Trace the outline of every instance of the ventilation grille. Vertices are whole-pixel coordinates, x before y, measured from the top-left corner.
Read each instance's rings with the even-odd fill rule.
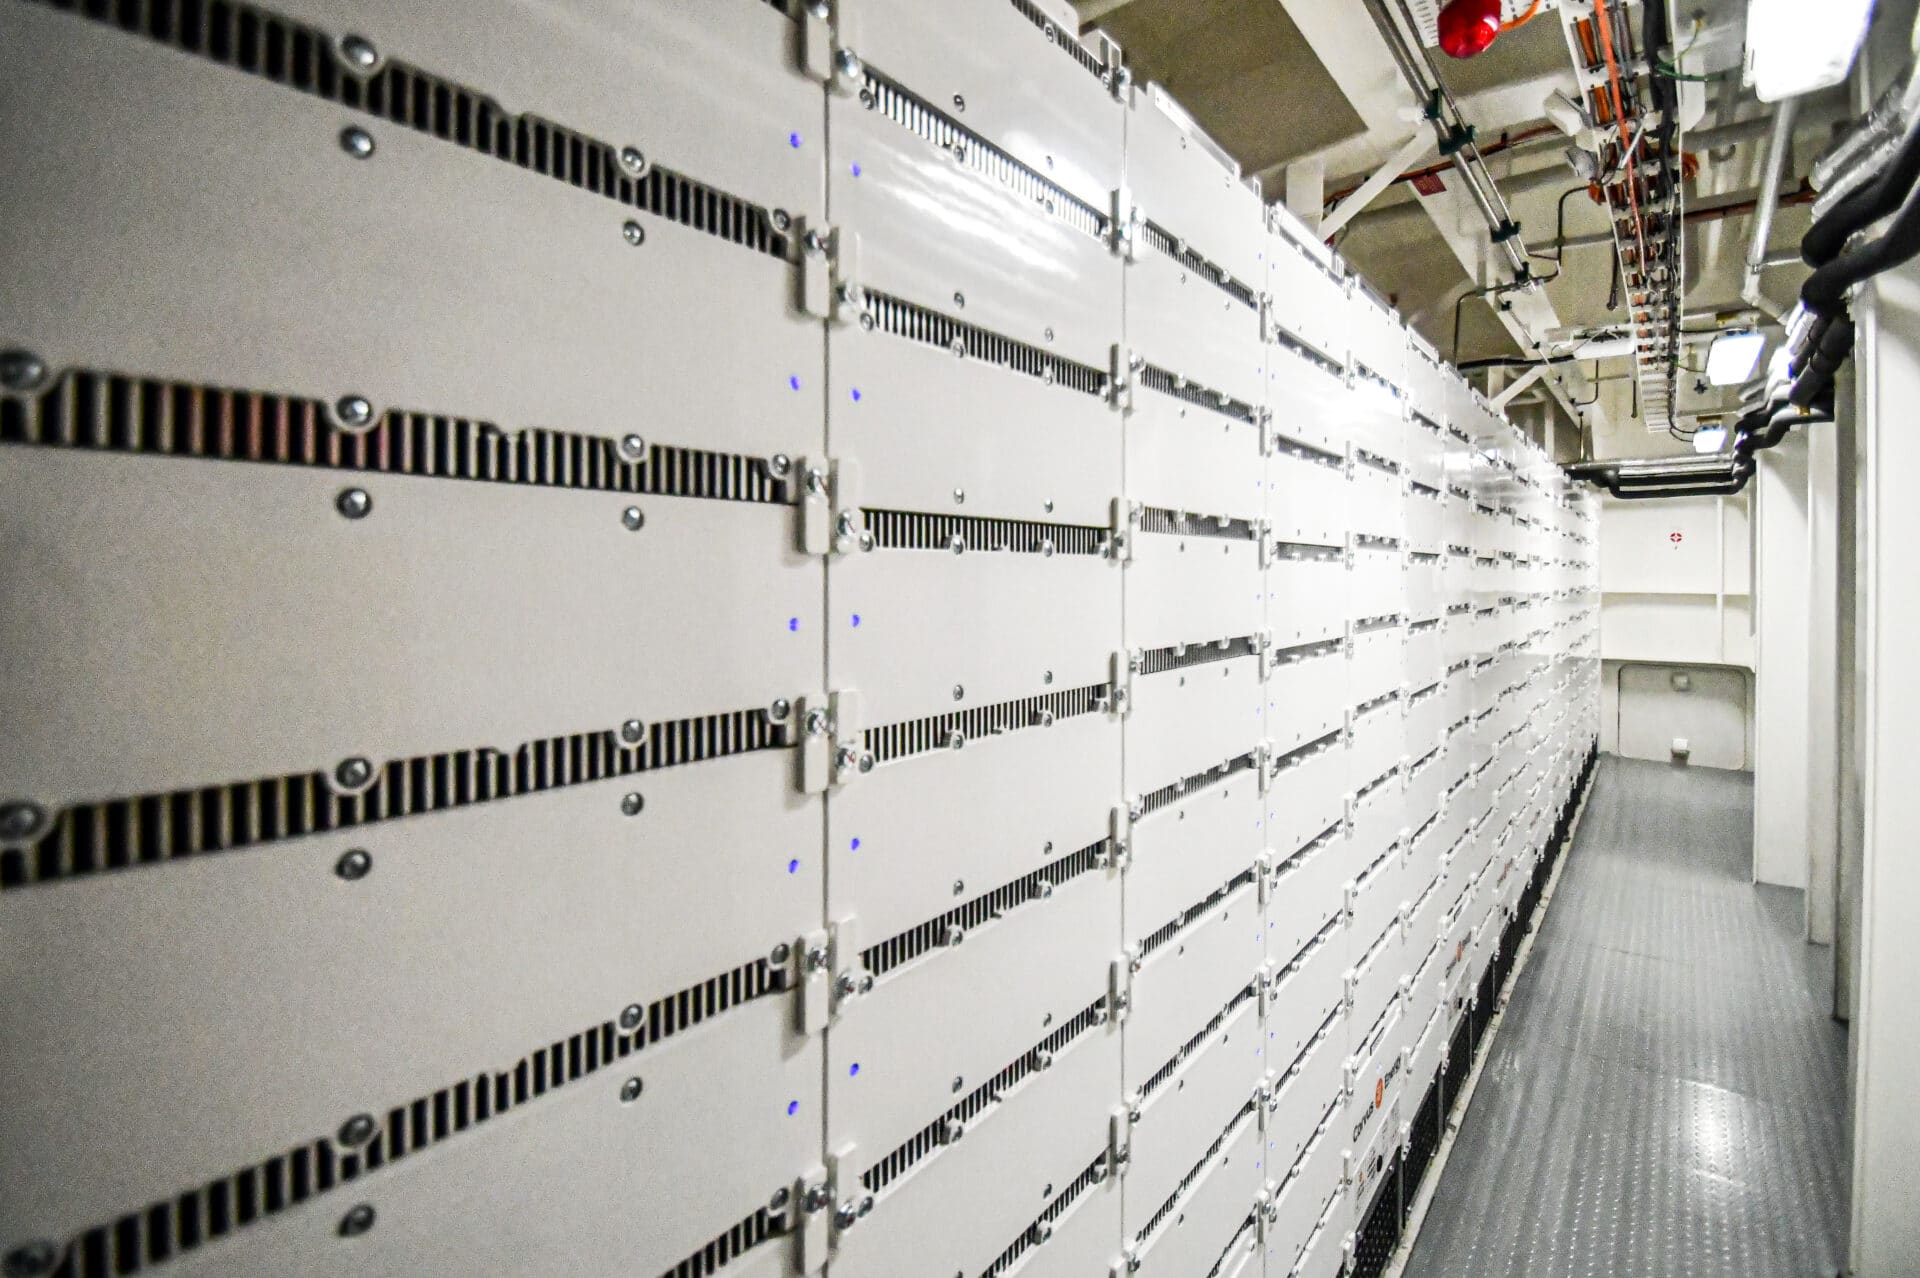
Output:
[[[784,733],[761,709],[651,724],[644,742],[629,747],[611,730],[543,738],[507,752],[484,748],[387,761],[366,790],[351,794],[337,793],[321,771],[76,806],[62,813],[51,831],[31,848],[0,851],[0,890],[219,852],[440,811],[784,745]]]
[[[901,86],[868,68],[859,101],[870,110],[877,110],[902,127],[945,150],[968,169],[997,182],[1020,197],[1030,200],[1046,215],[1105,243],[1110,229],[1109,217],[941,113]]]
[[[1246,541],[1257,540],[1260,529],[1255,521],[1237,517],[1203,515],[1144,505],[1139,509],[1138,528],[1144,533],[1174,535]]]
[[[1256,768],[1258,762],[1255,754],[1250,752],[1226,761],[1209,770],[1178,780],[1143,797],[1136,802],[1137,819],[1222,782],[1239,772]]]
[[[1172,1076],[1182,1063],[1191,1057],[1203,1043],[1221,1028],[1236,1009],[1256,995],[1257,983],[1251,982],[1234,994],[1227,1004],[1205,1026],[1178,1049],[1140,1088],[1141,1097],[1150,1096]]]
[[[951,515],[943,515],[865,508],[861,512],[877,549],[1010,552],[1046,555],[1105,556],[1111,532],[1103,527]]]
[[[862,741],[864,750],[873,754],[878,764],[937,750],[962,748],[969,739],[1036,727],[1050,726],[1057,720],[1102,710],[1110,703],[1112,685],[1101,683],[1064,691],[1033,696],[969,710],[951,712],[865,730]]]
[[[877,1193],[948,1141],[950,1125],[958,1122],[964,1128],[1005,1098],[1006,1094],[1024,1080],[1048,1067],[1041,1062],[1050,1060],[1081,1034],[1106,1020],[1104,995],[1057,1029],[879,1161],[862,1175],[861,1182],[868,1192]]]
[[[1342,1017],[1337,1013],[1329,1014],[1276,1083],[1272,1094],[1277,1098],[1299,1076],[1316,1051],[1327,1042],[1336,1028],[1342,1028]]]
[[[957,945],[982,925],[999,919],[1023,904],[1045,897],[1066,882],[1107,863],[1107,839],[1103,839],[1080,850],[1050,862],[1040,868],[862,951],[861,964],[872,976],[880,976],[935,949]]]
[[[1149,675],[1256,655],[1260,652],[1256,637],[1244,636],[1217,642],[1170,646],[1144,651],[1130,663],[1136,674]]]
[[[1326,922],[1318,933],[1303,944],[1299,951],[1284,968],[1274,975],[1273,980],[1276,986],[1300,970],[1317,955],[1321,947],[1334,943],[1336,929],[1344,926],[1343,916],[1337,913]],[[1323,836],[1324,842],[1328,836]]]
[[[945,349],[957,356],[979,360],[1062,387],[1105,399],[1111,382],[1107,371],[1084,365],[908,301],[887,294],[868,291],[866,315],[871,315],[875,330]]]
[[[1205,279],[1245,307],[1257,311],[1260,305],[1255,291],[1228,273],[1225,269],[1191,248],[1184,240],[1151,220],[1142,220],[1141,232],[1146,243],[1178,263],[1187,270]]]
[[[1257,1109],[1251,1096],[1236,1113],[1206,1151],[1181,1180],[1169,1197],[1154,1213],[1143,1228],[1136,1233],[1133,1240],[1137,1245],[1153,1234],[1161,1224],[1173,1211],[1176,1205],[1197,1180],[1209,1164],[1225,1147],[1237,1127]]]
[[[1053,20],[1028,0],[1011,0],[1014,9],[1042,31],[1046,39],[1071,57],[1086,71],[1100,81],[1103,87],[1111,87],[1111,74],[1097,57],[1078,43],[1070,33],[1059,30]]]
[[[347,1150],[326,1136],[81,1234],[59,1272],[65,1278],[101,1278],[132,1273],[171,1259],[445,1141],[572,1082],[580,1080],[729,1009],[783,990],[785,975],[760,958],[650,1004],[639,1026],[628,1032],[611,1019],[530,1053],[506,1070],[478,1074],[386,1111],[367,1144]],[[761,1211],[667,1273],[673,1278],[709,1274],[720,1262],[773,1233],[773,1219]]]
[[[178,50],[460,146],[758,252],[786,259],[791,245],[768,210],[657,165],[636,180],[621,168],[617,146],[529,116],[513,116],[477,91],[391,60],[364,79],[343,69],[327,34],[233,0],[40,0],[48,5],[149,38]]]
[[[1151,365],[1144,365],[1138,373],[1138,385],[1232,419],[1248,423],[1256,422],[1259,414],[1253,406],[1237,399],[1225,392],[1213,390],[1192,382],[1182,376]]]
[[[627,461],[611,438],[533,428],[510,433],[486,421],[392,410],[367,429],[353,432],[334,426],[324,405],[304,398],[78,370],[34,397],[0,399],[0,443],[41,445],[573,489],[774,503],[787,501],[784,483],[775,479],[764,459],[650,444],[643,460]]]
[[[1345,639],[1329,639],[1274,651],[1272,664],[1276,668],[1326,656],[1343,654],[1346,643]]]
[[[1215,906],[1227,899],[1233,892],[1254,879],[1254,871],[1250,868],[1240,872],[1202,900],[1189,907],[1143,940],[1139,947],[1138,958],[1144,959],[1171,940],[1186,927],[1202,918]]]
[[[1035,1222],[982,1273],[981,1278],[999,1278],[1015,1265],[1027,1251],[1041,1243],[1043,1231],[1049,1231],[1087,1190],[1105,1180],[1108,1175],[1106,1154],[1102,1154],[1084,1169],[1067,1188],[1052,1200]]]
[[[1308,543],[1276,542],[1274,555],[1275,559],[1285,561],[1303,561],[1330,564],[1344,564],[1344,551],[1339,547]]]
[[[762,1208],[664,1273],[660,1278],[708,1278],[730,1262],[776,1234],[784,1231],[785,1220]],[[780,0],[768,0],[778,8]]]
[[[1321,351],[1312,340],[1293,333],[1288,329],[1276,327],[1272,332],[1276,344],[1301,358],[1332,377],[1345,380],[1348,372],[1346,364],[1341,360]]]
[[[1277,760],[1273,769],[1274,776],[1294,768],[1304,766],[1326,751],[1340,747],[1344,733],[1342,729],[1336,729],[1324,736],[1300,746]]]

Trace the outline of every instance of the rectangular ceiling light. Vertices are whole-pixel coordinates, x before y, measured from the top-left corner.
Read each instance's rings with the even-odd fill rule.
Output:
[[[1802,0],[1748,0],[1745,81],[1762,101],[1773,102],[1826,88],[1844,80],[1866,32],[1873,0],[1822,0],[1818,4]]]
[[[1709,384],[1716,386],[1738,385],[1751,379],[1766,341],[1765,335],[1758,331],[1721,333],[1710,345],[1707,356],[1706,375]]]

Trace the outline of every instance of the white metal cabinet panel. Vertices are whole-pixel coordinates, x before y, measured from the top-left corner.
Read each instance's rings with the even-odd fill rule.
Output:
[[[266,1273],[311,1278],[438,1273],[546,1273],[558,1256],[591,1272],[666,1271],[765,1207],[774,1190],[803,1176],[819,1159],[820,1041],[793,1033],[791,1002],[774,996],[741,1006],[427,1147],[410,1152],[348,1188],[323,1193],[169,1261],[168,1272],[207,1278]],[[743,1272],[766,1278],[786,1273],[782,1242],[771,1239],[742,1258]],[[373,1205],[379,1226],[344,1243],[340,1223],[349,1205]],[[623,1087],[636,1076],[644,1082],[638,1099],[622,1104]],[[742,1141],[758,1152],[751,1162],[735,1156]]]
[[[11,331],[53,370],[94,369],[300,397],[318,406],[361,395],[377,420],[389,409],[476,419],[511,435],[534,426],[616,440],[632,428],[634,404],[698,402],[704,410],[653,441],[764,455],[814,453],[823,442],[820,402],[788,387],[822,367],[823,326],[797,313],[791,263],[455,144],[70,15],[25,7],[8,14],[10,37],[0,49],[0,114],[14,126],[0,142],[9,206],[34,213],[0,219],[0,259],[8,262]],[[342,149],[342,127],[364,127],[378,148],[363,162]],[[94,189],[73,182],[76,164],[117,178]],[[638,251],[621,234],[631,219],[647,238]]]
[[[866,721],[879,724],[998,704],[1055,688],[1072,689],[1108,681],[1121,633],[1121,576],[1119,566],[1099,554],[1047,554],[1024,550],[883,549],[834,558],[828,574],[832,624],[828,646],[829,677],[834,687],[858,689]]]
[[[1429,499],[1434,508],[1431,513],[1434,519],[1432,527],[1436,540],[1440,529],[1437,495],[1446,481],[1446,448],[1443,430],[1428,419],[1417,416],[1410,422],[1406,435],[1406,472],[1412,481],[1435,491],[1435,497]],[[1413,411],[1420,413],[1420,403],[1416,400]]]
[[[1437,1078],[1441,1063],[1441,1053],[1446,1044],[1446,1017],[1435,1000],[1421,1023],[1420,1033],[1406,1049],[1406,1079],[1404,1095],[1423,1099]]]
[[[1341,1246],[1346,1230],[1345,1215],[1337,1209],[1345,1204],[1341,1194],[1345,1169],[1345,1133],[1339,1130],[1339,1111],[1322,1117],[1322,1126],[1294,1166],[1284,1174],[1274,1201],[1276,1211],[1269,1223],[1268,1274],[1286,1278],[1301,1271],[1292,1264],[1305,1248],[1319,1249],[1322,1239],[1331,1237],[1333,1255],[1343,1257]],[[1339,1270],[1337,1262],[1329,1273]]]
[[[1329,1204],[1327,1213],[1309,1238],[1290,1271],[1286,1271],[1284,1278],[1336,1278],[1348,1260],[1347,1235],[1341,1220],[1341,1204]]]
[[[1437,685],[1428,685],[1423,691],[1419,691],[1404,699],[1405,712],[1404,727],[1407,755],[1416,761],[1438,749],[1445,740],[1446,708],[1441,691]],[[1409,678],[1409,686],[1419,687],[1418,680]],[[1409,643],[1410,654],[1416,649],[1416,643]],[[1436,803],[1439,795],[1437,790],[1432,797]],[[1436,768],[1436,777],[1443,770]]]
[[[1360,706],[1387,694],[1397,692],[1404,683],[1404,658],[1403,629],[1395,624],[1353,633],[1351,640],[1351,657],[1348,687],[1351,704]]]
[[[1425,763],[1411,769],[1407,776],[1404,800],[1404,823],[1408,828],[1417,829],[1437,815],[1441,804],[1443,776],[1440,758],[1437,751],[1429,755]]]
[[[1258,308],[1220,286],[1210,275],[1149,246],[1140,246],[1127,266],[1125,286],[1127,344],[1132,353],[1159,370],[1192,383],[1211,396],[1224,395],[1244,406],[1259,406],[1266,376]]]
[[[1328,546],[1343,546],[1351,518],[1351,494],[1344,457],[1283,442],[1268,461],[1269,519],[1274,537],[1283,542]]]
[[[1266,232],[1261,197],[1242,182],[1234,168],[1206,141],[1169,112],[1163,88],[1146,84],[1132,93],[1126,131],[1126,179],[1142,215],[1258,293],[1265,273]],[[1135,251],[1142,258],[1157,251],[1141,243]]]
[[[1243,1228],[1248,1226],[1261,1190],[1260,1135],[1257,1112],[1250,1106],[1228,1131],[1218,1152],[1201,1168],[1147,1237],[1135,1236],[1139,1267],[1128,1266],[1128,1271],[1150,1278],[1185,1278],[1210,1272],[1221,1256],[1234,1246]],[[1130,1195],[1127,1214],[1130,1233],[1145,1225],[1147,1215],[1137,1215]],[[1141,1204],[1144,1212],[1151,1214],[1159,1205]]]
[[[1124,1178],[1128,1200],[1151,1211],[1171,1197],[1186,1174],[1198,1165],[1219,1133],[1226,1129],[1253,1095],[1261,1075],[1259,1001],[1249,998],[1244,1001],[1144,1098],[1136,1090],[1128,1100],[1140,1117],[1133,1122],[1128,1136],[1131,1159]]]
[[[1249,636],[1261,630],[1265,614],[1260,546],[1255,537],[1211,535],[1210,521],[1196,514],[1186,521],[1189,532],[1138,531],[1133,535],[1132,560],[1126,564],[1126,636],[1128,647],[1149,649]]]
[[[1128,861],[1122,878],[1125,898],[1126,946],[1138,944],[1154,929],[1251,865],[1263,851],[1261,801],[1256,773],[1244,769],[1144,816],[1133,824]]]
[[[1109,714],[1091,713],[1058,720],[1049,728],[1032,728],[969,742],[963,749],[929,752],[884,764],[833,792],[828,808],[828,846],[834,859],[828,898],[832,917],[857,916],[867,944],[892,936],[1063,857],[1108,839],[1114,810],[1124,803],[1120,793],[1121,721]],[[951,888],[956,879],[968,885],[958,899]]]
[[[1292,339],[1314,350],[1334,365],[1344,368],[1349,360],[1353,303],[1346,280],[1333,277],[1321,263],[1283,236],[1275,234],[1269,238],[1271,308],[1273,325]],[[1288,350],[1289,359],[1304,364],[1310,363],[1307,357]]]
[[[1397,986],[1404,949],[1399,924],[1403,901],[1396,890],[1401,883],[1393,868],[1396,858],[1390,855],[1375,863],[1363,877],[1356,881],[1349,903],[1349,950],[1353,970],[1350,984],[1353,1023],[1360,1032],[1369,1028]]]
[[[872,991],[845,1002],[828,1036],[832,1143],[885,1152],[893,1149],[948,1108],[1103,997],[1107,989],[1113,940],[1119,936],[1120,893],[1110,871],[1095,869],[1057,887],[1049,898],[1029,901],[968,932],[960,945],[942,945],[880,976]],[[970,1028],[964,1035],[952,1032],[962,1022]]]
[[[1447,593],[1442,559],[1439,555],[1413,550],[1408,553],[1406,563],[1404,613],[1411,621],[1424,621],[1441,618],[1450,600]]]
[[[1051,1066],[1028,1074],[964,1127],[964,1136],[938,1145],[883,1189],[872,1212],[840,1236],[830,1267],[835,1278],[889,1278],[908,1273],[983,1272],[1032,1223],[1057,1186],[1068,1186],[1106,1145],[1110,1116],[1119,1087],[1120,1035],[1095,1025],[1055,1054]],[[869,1165],[892,1153],[892,1148],[855,1149],[855,1163]]]
[[[1123,1226],[1121,1177],[1110,1175],[1084,1189],[1070,1199],[1065,1207],[1047,1223],[1051,1229],[1043,1245],[1029,1246],[1005,1272],[1007,1278],[1098,1278],[1119,1260]]]
[[[1240,885],[1137,960],[1137,969],[1131,973],[1131,999],[1125,1023],[1126,1078],[1130,1086],[1137,1086],[1171,1057],[1195,1030],[1195,1012],[1221,1008],[1256,976],[1264,955],[1257,886],[1250,881]]]
[[[1277,544],[1269,558],[1266,574],[1268,632],[1276,646],[1284,648],[1343,638],[1348,618],[1348,571],[1344,552],[1335,546],[1312,546],[1301,544]]]
[[[0,1174],[11,1187],[5,1213],[39,1234],[66,1236],[128,1208],[231,1173],[265,1151],[297,1148],[362,1110],[379,1113],[611,1019],[630,1003],[647,1004],[766,957],[773,946],[818,926],[819,858],[790,859],[818,828],[820,805],[790,787],[786,759],[758,752],[289,841],[283,845],[96,875],[0,898],[0,954],[8,971],[41,975],[16,982],[0,1057],[11,1097],[0,1122]],[[153,1076],[193,1080],[191,1106],[155,1107],[149,1089]],[[364,880],[341,882],[335,864],[352,848],[372,858]],[[683,900],[683,911],[643,918],[633,901]],[[502,993],[487,1017],[471,1015],[475,988]],[[208,1043],[245,1045],[208,1070]],[[643,815],[626,817],[620,802],[629,791],[645,795]],[[326,954],[327,981],[306,980],[317,954]],[[536,849],[564,848],[565,873]],[[307,1075],[307,1085],[282,1094],[283,1079]],[[173,970],[196,973],[190,982],[159,979]],[[723,909],[730,927],[710,926]]]
[[[1348,452],[1349,437],[1344,407],[1348,394],[1344,373],[1285,345],[1269,345],[1267,355],[1268,374],[1267,403],[1276,440],[1295,442],[1320,452],[1345,458]],[[1276,296],[1275,308],[1283,306]]]
[[[1408,359],[1407,331],[1398,315],[1361,289],[1352,310],[1352,353],[1354,362],[1370,371],[1388,386],[1399,387],[1405,383],[1405,370]]]
[[[756,0],[720,0],[694,7],[675,5],[632,6],[613,0],[467,0],[458,21],[437,20],[426,10],[374,0],[277,0],[273,12],[314,23],[331,36],[357,35],[371,41],[385,61],[399,61],[485,94],[509,112],[524,112],[588,134],[615,146],[637,145],[652,165],[662,166],[795,216],[823,212],[824,105],[819,84],[801,70],[799,24]],[[733,91],[744,67],[757,70],[753,95]]]
[[[1323,930],[1327,917],[1343,908],[1345,885],[1355,872],[1352,851],[1344,828],[1337,823],[1297,851],[1281,859],[1270,874],[1267,907],[1267,956],[1281,963],[1290,962],[1309,941]]]
[[[1266,463],[1260,451],[1261,429],[1256,423],[1143,386],[1135,386],[1124,426],[1128,499],[1165,509],[1222,513],[1257,513],[1262,507],[1262,478]]]
[[[1284,857],[1339,825],[1344,816],[1347,791],[1346,744],[1337,736],[1329,736],[1278,759],[1267,784],[1265,833],[1268,847]]]
[[[1261,737],[1265,690],[1260,679],[1263,657],[1248,655],[1134,677],[1127,721],[1126,775],[1128,787],[1143,794],[1183,778],[1191,777],[1258,747]]]
[[[994,156],[963,139],[950,146],[930,140],[852,99],[834,96],[828,110],[836,166],[860,166],[860,176],[834,180],[834,222],[841,235],[857,235],[860,284],[867,290],[906,301],[1092,367],[1108,366],[1121,329],[1121,264],[1093,223],[1104,216],[1061,192],[1040,203],[1023,185],[1003,182]]]
[[[1410,626],[1405,630],[1404,675],[1407,686],[1414,689],[1425,689],[1435,684],[1444,676],[1446,667],[1442,636],[1437,622]]]
[[[0,542],[7,546],[6,607],[0,635],[11,664],[0,690],[0,719],[27,748],[4,752],[0,790],[56,810],[72,802],[168,792],[221,782],[331,773],[344,758],[366,756],[378,781],[387,761],[483,747],[507,751],[536,738],[618,729],[629,716],[653,722],[768,706],[818,680],[819,564],[794,550],[792,510],[778,505],[650,496],[638,500],[647,522],[637,533],[622,526],[630,496],[392,475],[15,447],[0,470]],[[297,563],[297,585],[236,591],[233,578]],[[348,485],[372,497],[366,518],[342,518],[334,503]],[[699,648],[711,659],[685,668],[674,657]],[[218,660],[185,661],[182,654],[218,652]]]
[[[1354,1058],[1350,1063],[1352,1085],[1345,1112],[1343,1133],[1352,1147],[1365,1149],[1373,1146],[1378,1133],[1391,1127],[1393,1108],[1399,1094],[1403,1063],[1399,1049],[1398,1027],[1404,1019],[1397,1004],[1383,1009],[1380,1018],[1373,1022],[1373,1032],[1365,1042],[1357,1044]],[[1356,1016],[1350,1024],[1357,1024],[1361,1018]]]
[[[1345,974],[1349,961],[1349,927],[1339,904],[1335,904],[1335,917],[1322,923],[1293,956],[1274,960],[1278,968],[1270,978],[1268,1001],[1269,1057],[1281,1061],[1302,1048],[1327,1014],[1339,1004],[1345,995]],[[1327,907],[1300,901],[1294,908],[1309,917]]]
[[[1350,551],[1351,565],[1347,615],[1355,621],[1400,616],[1405,609],[1406,563],[1404,553],[1395,547],[1370,542],[1357,544]]]
[[[1350,700],[1348,682],[1351,666],[1342,643],[1327,643],[1275,650],[1265,690],[1268,706],[1267,727],[1272,750],[1286,754],[1344,727]]]
[[[1356,1154],[1349,1165],[1349,1182],[1347,1186],[1347,1218],[1356,1229],[1363,1223],[1386,1183],[1386,1173],[1393,1163],[1399,1140],[1399,1099],[1396,1087],[1385,1103],[1365,1147]]]
[[[1399,697],[1390,696],[1366,708],[1355,710],[1351,716],[1347,790],[1355,792],[1362,791],[1402,763],[1405,749],[1404,722]],[[1381,794],[1374,802],[1387,803],[1387,796]],[[1397,809],[1397,793],[1392,800]]]
[[[1356,459],[1349,474],[1349,490],[1352,502],[1350,524],[1354,534],[1399,540],[1405,536],[1405,486],[1400,474]]]
[[[1086,388],[1104,386],[1104,369],[1078,368],[1070,378],[1040,374],[985,358],[958,358],[945,346],[848,324],[831,330],[828,378],[836,459],[858,465],[858,501],[872,508],[1109,527],[1113,499],[1121,493],[1120,416],[1103,395]]]
[[[995,0],[863,0],[840,15],[839,41],[855,50],[869,67],[919,95],[949,119],[982,136],[1026,166],[1089,203],[1104,208],[1110,192],[1121,185],[1124,112],[1103,77],[1092,70],[1095,50],[1075,51],[1074,34]]]
[[[1331,1108],[1343,1100],[1346,1083],[1346,1028],[1344,1018],[1330,1011],[1317,1026],[1306,1029],[1306,1041],[1291,1061],[1275,1061],[1281,1074],[1270,1087],[1265,1124],[1267,1170],[1291,1168],[1307,1147]]]

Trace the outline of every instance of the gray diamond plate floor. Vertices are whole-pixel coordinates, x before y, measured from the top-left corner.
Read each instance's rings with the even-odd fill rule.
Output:
[[[1597,773],[1584,817],[1407,1266],[1405,1278],[1595,1275],[1831,1276],[1842,1265],[1847,1204],[1844,1111],[1845,1033],[1830,1017],[1830,952],[1802,942],[1801,893],[1750,884],[1752,776],[1605,757]]]

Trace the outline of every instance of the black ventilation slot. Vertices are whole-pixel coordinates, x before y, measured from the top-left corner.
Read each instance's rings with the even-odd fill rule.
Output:
[[[1211,389],[1189,380],[1184,376],[1146,364],[1139,370],[1138,381],[1140,386],[1233,419],[1251,424],[1258,420],[1258,412],[1254,406],[1235,398],[1226,392]]]
[[[1323,372],[1337,379],[1345,380],[1348,370],[1345,363],[1323,352],[1310,340],[1283,327],[1277,327],[1272,331],[1276,344],[1307,361]]]
[[[505,1070],[477,1074],[378,1115],[371,1140],[355,1148],[342,1147],[331,1136],[318,1139],[80,1234],[58,1272],[61,1278],[95,1278],[133,1273],[171,1259],[452,1138],[565,1085],[575,1082],[725,1011],[785,989],[784,974],[760,958],[652,1003],[632,1031],[610,1019],[532,1052]],[[773,1232],[773,1219],[763,1210],[669,1272],[669,1278],[710,1274],[720,1263]]]
[[[1354,797],[1356,801],[1363,799],[1379,791],[1384,787],[1397,780],[1400,774],[1400,766],[1396,764],[1382,774],[1355,792]]]
[[[876,1194],[950,1140],[956,1123],[962,1130],[1000,1102],[1021,1082],[1051,1066],[1052,1058],[1083,1033],[1106,1020],[1104,995],[1036,1044],[863,1173],[860,1181],[867,1191]]]
[[[1137,525],[1142,533],[1245,541],[1258,540],[1260,530],[1255,520],[1231,516],[1199,514],[1150,506],[1139,507]]]
[[[61,813],[52,830],[32,848],[0,850],[0,890],[171,861],[451,809],[784,745],[784,732],[761,709],[651,724],[645,741],[627,746],[614,729],[543,738],[508,752],[485,748],[386,761],[365,790],[350,794],[335,791],[320,771],[75,806]]]
[[[1064,691],[1037,695],[970,710],[956,711],[865,730],[862,739],[864,750],[873,754],[878,764],[934,751],[963,748],[971,739],[1050,725],[1059,720],[1108,708],[1112,685],[1101,683]]]
[[[1089,1188],[1104,1181],[1109,1174],[1107,1156],[1103,1153],[1090,1164],[1062,1191],[1048,1205],[1037,1219],[982,1273],[981,1278],[999,1278],[1015,1265],[1028,1250],[1039,1245],[1051,1232],[1052,1227]]]
[[[1320,657],[1341,654],[1344,650],[1346,641],[1340,637],[1300,645],[1274,651],[1272,665],[1276,668]]]
[[[960,944],[980,926],[995,921],[1028,902],[1046,898],[1061,885],[1107,863],[1108,839],[1104,839],[1050,862],[1036,870],[971,899],[964,904],[863,950],[860,964],[875,978],[934,950]]]
[[[77,370],[35,396],[0,398],[0,442],[572,489],[769,503],[787,502],[786,488],[763,459],[650,443],[639,458],[627,460],[613,439],[537,428],[509,432],[487,421],[390,409],[365,431],[336,427],[322,403],[304,398]]]
[[[865,316],[871,316],[876,330],[941,348],[963,358],[978,360],[1041,380],[1049,384],[1103,398],[1109,393],[1109,373],[1065,358],[920,305],[883,293],[868,291]]]
[[[761,1208],[706,1245],[665,1272],[660,1278],[709,1278],[724,1266],[766,1240],[786,1231],[786,1219]],[[779,0],[768,0],[779,8]]]
[[[1145,1226],[1134,1234],[1133,1241],[1136,1245],[1150,1237],[1206,1169],[1209,1163],[1222,1152],[1237,1126],[1258,1108],[1250,1096],[1206,1151],[1185,1175],[1167,1199],[1154,1213]]]
[[[1254,880],[1255,872],[1251,867],[1240,872],[1202,900],[1189,907],[1140,942],[1137,958],[1142,960],[1170,941],[1186,927],[1205,916],[1212,908],[1225,900],[1240,887]]]
[[[1198,1032],[1189,1038],[1139,1089],[1142,1097],[1150,1096],[1172,1076],[1182,1063],[1189,1059],[1209,1037],[1219,1030],[1238,1007],[1256,996],[1257,983],[1250,982],[1237,992],[1219,1012]]]
[[[1105,527],[864,508],[862,513],[867,531],[873,534],[875,549],[945,551],[950,553],[979,552],[1006,552],[1043,555],[1106,556],[1111,534]]]
[[[1059,221],[1105,243],[1111,224],[1106,215],[964,127],[888,78],[868,67],[859,101],[870,110],[877,110],[902,127],[950,153],[958,164],[997,182],[1019,196],[1031,201],[1045,216]]]
[[[1257,756],[1250,752],[1228,760],[1207,771],[1180,779],[1149,794],[1135,802],[1136,819],[1210,788],[1240,772],[1258,768]]]
[[[1340,746],[1345,730],[1337,728],[1323,736],[1300,746],[1277,759],[1272,770],[1274,776],[1284,771],[1303,765],[1326,750]]]
[[[1260,308],[1256,291],[1234,277],[1222,267],[1191,248],[1186,241],[1151,220],[1142,220],[1141,231],[1145,242],[1190,272],[1203,278],[1242,305],[1256,311]]]
[[[1251,635],[1235,638],[1170,646],[1144,651],[1130,663],[1135,674],[1150,675],[1257,655],[1261,652],[1256,638]]]
[[[1029,0],[1011,0],[1014,9],[1040,29],[1046,39],[1071,57],[1084,70],[1099,80],[1103,87],[1112,88],[1111,72],[1094,54],[1079,44],[1070,33],[1060,30],[1054,21]]]

